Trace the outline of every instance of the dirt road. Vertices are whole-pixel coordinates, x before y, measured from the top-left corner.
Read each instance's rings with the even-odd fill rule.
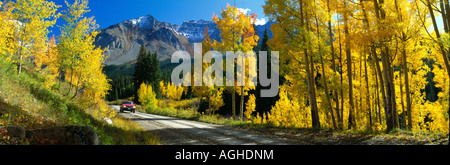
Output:
[[[142,126],[142,127],[150,132],[159,136],[162,143],[168,145],[285,145],[290,143],[269,135],[257,135],[230,129],[220,125],[199,122],[174,118],[170,117],[137,112],[133,113],[127,111],[124,113],[118,113],[128,119],[136,122]],[[119,112],[119,106],[111,106]]]

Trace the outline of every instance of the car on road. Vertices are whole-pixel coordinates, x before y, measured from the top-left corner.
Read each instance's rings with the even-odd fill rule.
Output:
[[[122,101],[121,105],[120,106],[120,113],[123,113],[126,109],[126,111],[130,111],[134,113],[135,113],[136,107],[136,105],[132,102],[134,101]]]

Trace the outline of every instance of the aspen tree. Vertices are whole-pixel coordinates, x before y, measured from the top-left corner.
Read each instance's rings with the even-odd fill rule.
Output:
[[[16,50],[18,70],[18,76],[22,72],[22,68],[25,61],[30,57],[37,54],[44,54],[47,48],[46,44],[48,37],[49,32],[48,28],[53,26],[59,16],[56,12],[59,7],[62,7],[57,5],[53,2],[44,0],[17,0],[14,6],[15,10],[13,13],[13,19],[18,20],[17,40],[18,42]]]
[[[227,51],[233,51],[235,52],[240,51],[246,53],[253,50],[253,47],[257,45],[259,38],[255,33],[253,24],[256,22],[257,15],[253,13],[251,15],[245,14],[240,11],[235,7],[228,4],[226,9],[223,9],[220,14],[221,18],[214,14],[213,17],[213,21],[217,24],[217,28],[221,31],[220,32],[221,41],[212,41],[213,43],[212,49],[224,53]],[[245,80],[249,79],[244,72],[241,71],[242,74],[238,74],[235,76],[242,76],[244,81],[244,86],[238,87],[235,80],[225,80],[230,81],[234,84],[232,92],[232,105],[233,119],[236,113],[235,106],[235,96],[236,90],[240,90],[241,101],[240,110],[240,116],[241,120],[243,119],[244,97],[247,93],[247,91],[255,89],[255,86],[250,86]],[[256,64],[256,61],[247,61],[243,66],[248,72],[248,64]],[[227,68],[227,70],[234,70],[234,68]],[[235,65],[227,64],[227,67]],[[236,64],[239,62],[235,60]]]

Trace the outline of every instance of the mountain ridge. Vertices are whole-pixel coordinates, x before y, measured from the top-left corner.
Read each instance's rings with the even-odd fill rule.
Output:
[[[150,14],[147,15],[139,17],[121,22],[99,30],[99,34],[97,36],[94,44],[102,48],[106,48],[105,55],[108,58],[104,61],[106,65],[118,65],[130,62],[131,61],[136,61],[140,46],[144,44],[146,48],[153,53],[158,51],[159,60],[168,60],[175,51],[188,51],[192,56],[193,52],[193,43],[201,42],[204,38],[203,34],[206,26],[208,26],[209,34],[212,39],[219,40],[220,32],[213,21],[197,20],[184,21],[181,26],[165,22],[160,22]],[[273,22],[269,22],[264,25],[257,25],[256,28],[259,33],[261,41],[264,28],[269,28]],[[269,37],[272,36],[269,29]]]

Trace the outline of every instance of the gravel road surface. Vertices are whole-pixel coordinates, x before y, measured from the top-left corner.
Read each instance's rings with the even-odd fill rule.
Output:
[[[290,143],[269,135],[253,134],[236,130],[220,125],[187,120],[179,119],[171,117],[150,114],[138,112],[132,113],[127,111],[123,113],[118,113],[122,116],[139,124],[145,129],[154,134],[160,137],[161,142],[166,145],[285,145]],[[111,106],[119,112],[119,106]]]

